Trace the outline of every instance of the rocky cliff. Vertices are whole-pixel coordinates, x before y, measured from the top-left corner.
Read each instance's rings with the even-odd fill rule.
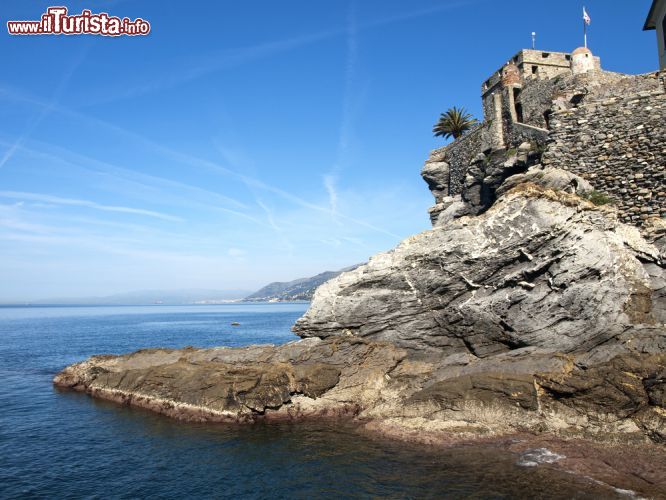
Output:
[[[525,142],[515,149],[475,155],[456,199],[442,196],[439,181],[440,169],[429,160],[423,174],[437,200],[432,229],[403,240],[395,249],[372,257],[368,263],[334,278],[318,288],[308,311],[293,327],[300,340],[281,346],[253,346],[241,349],[146,350],[123,356],[98,356],[63,369],[53,383],[125,404],[137,405],[178,418],[201,421],[246,421],[331,416],[355,419],[369,431],[432,443],[531,433],[657,446],[655,463],[664,470],[666,433],[666,231],[662,218],[641,234],[636,227],[619,222],[615,209],[589,202],[593,185],[569,172],[542,166],[540,144]],[[666,473],[641,479],[639,491],[664,492]]]
[[[591,203],[566,193],[545,189],[527,181],[508,191],[491,209],[476,217],[464,217],[407,239],[392,251],[372,257],[368,264],[328,282],[319,289],[310,309],[295,325],[295,332],[304,337],[326,337],[343,333],[390,342],[409,349],[436,352],[442,355],[463,354],[482,358],[525,347],[546,348],[568,352],[597,344],[616,327],[655,323],[664,319],[664,305],[654,296],[661,291],[663,272],[652,278],[650,271],[661,263],[658,250],[643,240],[637,229],[614,222]]]
[[[498,434],[527,429],[590,435],[621,434],[663,441],[666,337],[664,327],[666,274],[659,249],[643,239],[636,228],[618,222],[611,211],[551,185],[570,184],[570,175],[536,168],[507,180],[499,189],[499,199],[483,214],[459,217],[406,240],[392,251],[372,257],[367,264],[337,277],[318,288],[309,311],[294,325],[294,332],[307,339],[280,347],[175,351],[149,351],[121,357],[98,357],[63,370],[54,383],[187,418],[244,420],[262,417],[282,418],[312,414],[352,414],[361,419],[393,423],[456,433]]]

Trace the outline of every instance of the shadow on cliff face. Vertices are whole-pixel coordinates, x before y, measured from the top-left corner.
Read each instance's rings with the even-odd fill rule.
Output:
[[[469,206],[469,214],[478,215],[489,209],[495,202],[498,196],[497,191],[504,181],[510,177],[526,172],[531,167],[540,163],[541,153],[532,150],[532,145],[526,143],[516,150],[501,150],[486,154],[481,153],[473,159],[467,171],[462,190],[461,200]]]

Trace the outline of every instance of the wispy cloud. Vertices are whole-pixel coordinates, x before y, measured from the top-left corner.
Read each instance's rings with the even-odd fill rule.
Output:
[[[330,38],[339,34],[339,30],[331,30],[280,40],[272,41],[257,45],[209,52],[205,56],[184,61],[177,66],[183,69],[177,72],[172,72],[168,75],[161,75],[160,78],[148,81],[114,94],[108,93],[93,102],[86,103],[89,105],[97,105],[140,96],[167,89],[175,88],[213,73],[232,68],[254,61]]]
[[[336,183],[337,179],[336,175],[331,173],[324,175],[324,185],[329,197],[329,203],[332,216],[335,218],[338,210],[338,196],[336,187]]]
[[[38,146],[39,150],[32,147],[21,146],[20,150],[51,165],[64,165],[70,170],[75,169],[82,173],[87,173],[103,180],[102,186],[106,190],[119,193],[126,196],[133,191],[143,200],[152,199],[160,203],[178,204],[213,211],[218,211],[262,225],[262,221],[245,212],[249,207],[244,203],[234,198],[212,191],[162,177],[146,174],[115,165],[67,150],[58,146],[33,140],[30,144]],[[6,144],[1,140],[0,144]]]
[[[88,45],[78,56],[72,59],[72,63],[67,70],[53,94],[49,103],[40,110],[37,115],[29,124],[27,128],[23,133],[4,153],[0,159],[0,169],[4,167],[7,162],[11,159],[16,152],[26,141],[43,120],[50,114],[57,104],[63,94],[66,90],[73,75],[83,62],[91,45]]]
[[[481,3],[488,0],[461,0],[457,1],[448,1],[444,4],[437,5],[433,7],[406,12],[398,13],[394,15],[384,17],[361,24],[359,27],[363,29],[386,25],[426,16],[429,16],[438,13],[452,10],[478,3]]]
[[[207,248],[215,255],[219,255],[219,249],[229,244],[223,234],[193,231],[189,225],[168,226],[168,228],[137,224],[125,220],[121,222],[92,216],[64,215],[56,212],[34,211],[35,203],[25,202],[10,204],[0,204],[0,240],[8,240],[41,243],[41,250],[34,246],[30,247],[30,252],[39,252],[50,248],[54,245],[65,245],[80,251],[87,249],[99,251],[102,246],[105,252],[121,255],[132,255],[141,248],[156,249],[162,252],[177,250],[177,254],[183,253],[184,249],[196,248],[204,253]]]
[[[347,52],[343,93],[342,114],[337,149],[337,155],[335,163],[330,171],[323,176],[324,185],[329,197],[330,208],[334,219],[337,223],[338,197],[336,186],[340,173],[347,165],[349,158],[350,143],[353,135],[353,119],[355,103],[355,92],[358,60],[358,44],[356,10],[356,4],[351,2],[347,18],[347,29],[346,46]]]
[[[334,215],[330,208],[318,205],[308,201],[304,198],[286,191],[276,186],[267,184],[260,180],[240,173],[232,170],[215,162],[184,153],[179,152],[148,141],[154,148],[173,160],[237,179],[252,187],[275,194],[286,200],[304,208],[317,211],[326,214],[330,216]],[[400,237],[382,228],[358,219],[344,215],[338,214],[339,217],[347,221],[395,238]]]
[[[54,110],[66,115],[86,122],[95,126],[101,127],[130,139],[138,143],[149,150],[177,162],[233,178],[255,188],[272,193],[303,208],[314,210],[332,216],[333,214],[330,208],[318,205],[308,201],[304,198],[288,192],[276,186],[267,184],[260,180],[240,173],[230,169],[213,161],[175,150],[157,143],[143,136],[119,126],[91,116],[58,105]],[[372,224],[346,215],[335,214],[343,220],[395,238],[401,238],[398,235]],[[45,105],[37,100],[30,98],[30,102],[36,105]]]
[[[256,199],[257,203],[264,211],[271,227],[282,242],[287,250],[291,252],[294,248],[293,244],[283,229],[276,221],[276,219],[272,209],[267,206],[258,196]]]
[[[105,205],[86,200],[67,198],[63,198],[55,196],[35,193],[8,191],[0,191],[0,197],[13,199],[33,201],[58,205],[75,206],[84,207],[96,210],[123,213],[151,217],[174,222],[183,222],[182,218],[154,211],[144,209],[121,206]]]
[[[53,228],[42,224],[37,224],[23,221],[14,217],[2,215],[2,210],[0,210],[0,227],[16,231],[45,234],[53,233]]]
[[[349,34],[349,18],[345,27],[335,28],[284,39],[269,41],[261,44],[218,51],[211,51],[198,58],[181,61],[175,65],[182,70],[159,75],[159,77],[122,90],[116,93],[106,92],[104,96],[86,105],[97,105],[124,99],[136,97],[179,86],[217,72],[236,67],[261,59],[296,49],[343,35]],[[429,8],[406,12],[371,20],[361,24],[355,25],[355,31],[375,28],[459,8],[473,3],[477,3],[481,0],[460,0]]]
[[[258,190],[253,184],[246,182],[243,178],[243,182],[252,195],[256,203],[264,213],[269,225],[288,251],[293,251],[294,246],[283,229],[277,222],[277,218],[273,209],[267,204],[264,201],[260,195]],[[218,139],[213,142],[225,161],[233,166],[236,170],[241,169],[252,172],[255,170],[253,161],[247,155],[240,151],[232,149],[223,144]]]
[[[382,26],[457,8],[476,3],[480,0],[463,0],[425,9],[402,13],[362,23],[356,23],[354,8],[350,9],[345,27],[266,43],[260,45],[227,51],[223,58],[220,53],[212,53],[191,67],[180,72],[178,76],[171,80],[161,77],[144,87],[131,90],[130,93],[140,92],[149,92],[163,86],[174,86],[198,78],[227,67],[231,67],[340,35],[347,34],[347,61],[345,85],[345,96],[343,105],[344,115],[341,125],[338,148],[341,157],[347,154],[352,128],[353,100],[349,89],[353,87],[357,61],[357,32],[361,30]],[[260,180],[237,172],[215,162],[177,151],[154,142],[140,135],[113,124],[61,106],[54,101],[45,103],[20,91],[3,87],[0,92],[5,99],[26,102],[40,107],[48,112],[58,112],[127,137],[139,143],[145,148],[170,159],[181,163],[210,171],[236,179],[251,187],[274,194],[300,207],[315,211],[343,221],[361,226],[393,238],[400,238],[395,234],[368,222],[338,213],[337,174],[335,165],[325,182],[325,186],[329,199],[329,207],[318,205],[302,197]],[[254,219],[246,213],[235,212],[238,216]],[[24,139],[13,150],[12,155],[21,145]]]
[[[347,47],[347,59],[345,71],[345,84],[343,102],[343,109],[338,146],[338,158],[339,162],[345,159],[350,147],[350,141],[353,134],[353,119],[355,103],[354,94],[357,76],[358,56],[358,33],[356,14],[356,4],[352,2],[348,12],[346,45]]]

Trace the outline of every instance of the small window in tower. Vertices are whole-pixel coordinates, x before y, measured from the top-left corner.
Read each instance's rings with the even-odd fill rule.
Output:
[[[542,54],[542,58],[548,58],[550,55],[550,53],[544,52]]]
[[[532,73],[533,75],[537,75],[538,73],[538,66],[532,66]]]
[[[665,52],[666,50],[666,15],[665,15],[662,20],[662,33],[664,40],[663,40]]]
[[[570,103],[574,105],[574,106],[578,106],[582,101],[585,96],[585,94],[576,94],[570,99]]]
[[[565,55],[565,59],[568,61],[572,60],[571,59],[571,56],[569,55]]]

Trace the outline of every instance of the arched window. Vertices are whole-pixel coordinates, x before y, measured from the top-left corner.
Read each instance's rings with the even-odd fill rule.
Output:
[[[664,15],[664,16],[662,19],[662,32],[663,42],[664,52],[666,52],[666,15]]]

